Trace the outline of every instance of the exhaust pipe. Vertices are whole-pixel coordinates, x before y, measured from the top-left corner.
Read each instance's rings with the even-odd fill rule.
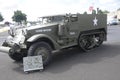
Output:
[[[0,52],[8,53],[12,51],[14,51],[9,47],[0,46]]]

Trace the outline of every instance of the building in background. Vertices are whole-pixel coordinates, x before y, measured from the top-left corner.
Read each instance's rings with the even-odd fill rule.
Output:
[[[116,10],[118,11],[111,12],[107,14],[107,24],[110,25],[115,25],[120,24],[120,10]]]
[[[117,18],[120,22],[120,10],[119,10],[117,11],[116,11],[108,13],[108,18]]]

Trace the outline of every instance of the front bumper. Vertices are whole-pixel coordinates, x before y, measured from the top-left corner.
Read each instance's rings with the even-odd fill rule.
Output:
[[[13,53],[13,49],[12,49],[9,47],[0,46],[0,52],[9,53]]]
[[[3,43],[1,47],[0,45],[0,52],[9,53],[11,54],[12,52],[12,54],[18,52],[16,53],[20,53],[21,49],[26,49],[26,45],[24,43],[25,38],[22,36],[23,37],[19,36],[11,37],[13,36],[8,36],[8,37]],[[22,39],[22,43],[21,41]]]
[[[19,45],[15,44],[10,47],[9,45],[8,47],[8,45],[5,41],[1,47],[0,45],[0,52],[8,53],[9,54],[20,53],[21,49]]]

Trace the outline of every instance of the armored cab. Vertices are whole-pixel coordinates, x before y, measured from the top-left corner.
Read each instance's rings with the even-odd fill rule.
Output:
[[[42,55],[43,61],[43,65],[47,65],[50,61],[52,56],[51,55],[53,51],[57,50],[66,49],[75,46],[79,46],[81,50],[86,51],[88,51],[95,48],[100,46],[103,42],[107,40],[107,16],[104,14],[67,14],[63,15],[57,15],[40,17],[39,20],[39,24],[32,26],[27,27],[23,27],[11,29],[8,31],[10,35],[5,41],[1,47],[0,46],[0,51],[7,52],[10,57],[14,60],[18,61],[23,59],[23,57],[27,56],[31,56]]]

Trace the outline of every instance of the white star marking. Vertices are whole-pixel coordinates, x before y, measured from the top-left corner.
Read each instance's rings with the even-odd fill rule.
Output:
[[[96,16],[94,20],[93,19],[94,25],[95,26],[97,26],[98,19],[96,19]]]

